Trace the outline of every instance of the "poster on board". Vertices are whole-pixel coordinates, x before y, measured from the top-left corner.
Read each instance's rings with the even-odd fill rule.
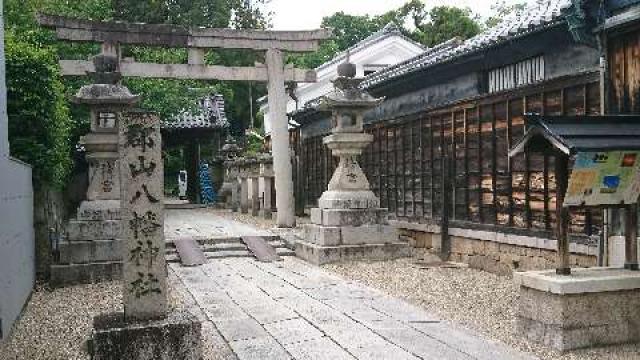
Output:
[[[586,152],[578,153],[575,162],[569,181],[564,203],[564,207],[587,206],[611,206],[636,203],[640,194],[640,151],[611,151],[609,152]]]

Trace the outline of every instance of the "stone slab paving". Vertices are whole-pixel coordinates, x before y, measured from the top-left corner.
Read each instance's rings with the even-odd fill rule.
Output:
[[[186,308],[201,320],[216,354],[215,359],[370,359],[374,360],[435,359],[492,359],[535,359],[496,342],[484,339],[478,335],[442,320],[420,308],[376,290],[345,279],[298,259],[286,257],[282,262],[263,263],[250,258],[209,259],[207,264],[196,267],[184,267],[177,263],[169,264],[169,278],[172,289],[180,294]],[[201,238],[222,238],[248,236],[269,236],[271,232],[225,218],[205,209],[167,210],[165,222],[166,239],[186,237]]]
[[[213,324],[218,332],[212,336],[220,336],[228,345],[228,351],[240,360],[249,359],[437,359],[467,360],[472,359],[535,359],[528,355],[520,353],[500,343],[484,339],[478,335],[442,320],[420,308],[371,288],[349,281],[295,258],[288,258],[276,263],[263,263],[247,258],[212,259],[205,265],[193,268],[170,263],[170,276],[173,286],[190,299],[186,306],[200,318]]]
[[[268,231],[260,230],[248,225],[219,216],[208,209],[169,209],[165,211],[165,238],[169,240],[186,237],[196,239],[224,238],[246,236],[266,236],[273,235]]]

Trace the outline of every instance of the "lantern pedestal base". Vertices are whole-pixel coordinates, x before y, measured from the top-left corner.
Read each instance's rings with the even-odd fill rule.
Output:
[[[117,280],[121,278],[122,264],[122,241],[117,239],[120,229],[121,221],[120,200],[94,200],[92,201],[83,201],[78,210],[76,219],[69,220],[66,226],[66,237],[58,244],[59,258],[56,264],[52,264],[50,268],[51,275],[50,284],[54,287],[59,287],[76,284],[91,283],[95,282]]]
[[[302,241],[296,242],[296,256],[315,265],[319,265],[344,261],[359,260],[391,260],[411,256],[411,249],[408,243],[400,242],[381,244],[347,245],[333,246],[323,246]]]
[[[640,272],[613,268],[590,268],[588,269],[572,269],[572,275],[566,276],[556,274],[554,270],[536,271],[520,273],[514,273],[514,280],[520,288],[519,306],[517,317],[518,332],[524,335],[529,340],[540,343],[560,351],[565,351],[575,349],[640,341]]]
[[[94,318],[94,328],[90,347],[93,360],[118,360],[125,359],[148,360],[202,360],[201,323],[186,311],[173,311],[165,319],[148,321],[126,321],[123,313],[116,313],[98,316]]]
[[[405,242],[400,242],[398,233],[396,228],[388,224],[388,217],[387,210],[379,207],[379,201],[371,191],[344,192],[338,191],[326,191],[320,199],[320,208],[311,209],[311,224],[306,224],[304,228],[304,240],[296,244],[296,256],[315,264],[323,264],[342,261],[362,259],[377,260],[387,260],[410,256],[410,245]]]

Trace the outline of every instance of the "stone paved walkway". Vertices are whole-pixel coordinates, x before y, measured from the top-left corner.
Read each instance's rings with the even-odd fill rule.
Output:
[[[170,240],[181,237],[204,238],[222,238],[227,237],[272,235],[269,231],[254,228],[252,226],[228,219],[222,216],[215,215],[213,211],[206,209],[181,209],[179,210],[171,209],[165,211],[165,239]]]
[[[236,358],[241,360],[292,359],[386,359],[394,360],[413,359],[484,359],[488,360],[511,359],[533,359],[502,344],[486,340],[477,335],[441,320],[420,308],[376,290],[345,279],[296,258],[288,258],[276,263],[262,263],[250,258],[213,259],[203,266],[188,268],[176,263],[169,265],[169,276],[173,289],[181,294],[186,306],[203,322],[205,336],[214,337],[219,359]],[[229,235],[238,236],[245,232],[265,233],[246,225],[198,210],[168,212],[165,232],[175,235],[222,236]]]
[[[455,359],[524,359],[529,358],[501,344],[485,340],[465,330],[457,328],[414,306],[370,288],[348,281],[296,259],[289,258],[279,263],[260,263],[251,259],[232,259],[216,260],[198,268],[186,268],[174,263],[170,267],[173,277],[181,282],[193,299],[190,307],[206,321],[211,321],[239,359]]]

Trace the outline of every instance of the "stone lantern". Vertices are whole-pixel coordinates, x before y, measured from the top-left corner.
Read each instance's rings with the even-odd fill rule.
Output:
[[[138,102],[139,97],[134,95],[124,86],[120,84],[121,75],[117,70],[117,58],[105,54],[94,57],[95,72],[87,73],[93,78],[94,84],[83,86],[73,98],[74,103],[85,104],[90,108],[90,133],[79,140],[86,150],[86,159],[89,165],[89,185],[87,193],[87,201],[83,203],[80,212],[108,209],[119,209],[120,187],[117,162],[118,156],[118,129],[121,113],[130,108]]]
[[[69,220],[66,229],[66,237],[59,245],[60,259],[58,263],[51,266],[51,283],[55,286],[66,284],[91,282],[101,280],[111,280],[120,278],[122,269],[122,247],[123,241],[119,239],[121,215],[120,210],[120,180],[118,138],[118,129],[122,114],[138,102],[139,97],[133,94],[124,86],[120,84],[121,75],[118,70],[118,58],[104,53],[93,58],[95,72],[88,73],[95,83],[81,87],[73,99],[74,103],[88,105],[90,112],[90,132],[79,140],[86,150],[86,159],[89,165],[88,187],[85,199],[80,205],[75,219]],[[151,146],[152,138],[141,137],[140,140]]]
[[[331,150],[332,155],[339,158],[339,163],[328,185],[328,190],[323,193],[319,201],[320,207],[328,209],[335,208],[373,208],[379,206],[379,201],[370,189],[370,185],[358,162],[358,158],[366,147],[373,141],[373,136],[363,132],[363,120],[365,112],[377,106],[384,99],[377,99],[359,89],[362,79],[355,79],[355,65],[348,63],[342,63],[338,69],[338,78],[334,81],[335,91],[324,98],[321,106],[331,110],[331,134],[323,139],[323,143]],[[354,201],[360,203],[355,206]]]
[[[323,143],[331,150],[332,155],[339,158],[339,163],[326,189],[318,201],[319,207],[311,210],[311,224],[305,225],[305,237],[296,248],[297,255],[313,263],[320,264],[349,259],[363,258],[374,259],[387,259],[410,255],[408,244],[399,242],[396,229],[388,225],[387,210],[380,208],[380,201],[370,189],[370,185],[358,162],[358,158],[366,147],[373,141],[373,136],[363,132],[363,120],[365,112],[380,104],[383,99],[375,98],[358,88],[362,80],[354,78],[356,73],[355,65],[346,62],[338,67],[338,78],[333,82],[335,87],[334,91],[322,99],[321,106],[331,111],[331,134],[325,137]]]

